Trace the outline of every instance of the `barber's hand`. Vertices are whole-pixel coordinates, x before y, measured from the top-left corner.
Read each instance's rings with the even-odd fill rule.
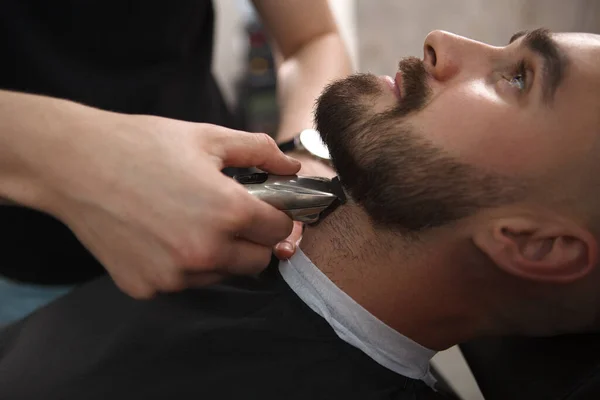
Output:
[[[305,154],[291,152],[290,156],[300,161],[302,166],[297,175],[314,176],[318,176],[328,178],[332,178],[336,176],[336,174],[334,170],[323,162]],[[276,245],[274,249],[275,256],[281,260],[286,260],[292,257],[301,241],[303,230],[303,223],[295,221],[293,231],[287,238]]]
[[[243,186],[220,172],[225,167],[257,167],[268,172],[285,175],[298,173],[300,164],[279,151],[274,141],[266,135],[236,131],[208,124],[197,124],[150,116],[129,116],[103,112],[97,120],[90,116],[74,126],[80,136],[60,148],[60,162],[49,163],[44,175],[52,188],[52,200],[48,211],[66,224],[105,267],[120,289],[135,298],[150,298],[157,292],[179,291],[188,287],[211,283],[227,275],[257,273],[268,264],[274,246],[292,232],[293,221],[282,212],[248,194]]]

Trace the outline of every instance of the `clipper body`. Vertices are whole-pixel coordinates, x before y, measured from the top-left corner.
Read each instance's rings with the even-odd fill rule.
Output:
[[[312,225],[316,224],[341,204],[346,203],[346,197],[338,178],[328,179],[319,177],[297,176],[282,176],[265,173],[253,173],[249,174],[238,175],[233,178],[238,182],[245,186],[249,193],[263,201],[284,212],[292,219]]]

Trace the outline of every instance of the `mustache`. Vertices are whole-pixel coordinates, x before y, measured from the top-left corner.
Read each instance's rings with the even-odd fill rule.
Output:
[[[416,57],[408,57],[401,59],[398,65],[398,69],[402,76],[401,88],[402,98],[398,105],[393,112],[396,116],[403,116],[412,112],[418,111],[425,107],[432,93],[432,89],[428,83],[428,79],[429,75],[423,61]]]

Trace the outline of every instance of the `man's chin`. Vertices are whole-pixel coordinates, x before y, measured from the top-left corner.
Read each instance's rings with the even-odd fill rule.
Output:
[[[321,134],[323,141],[330,149],[335,147],[336,137],[350,131],[354,131],[354,127],[361,125],[367,118],[369,105],[373,103],[372,101],[365,101],[374,96],[380,97],[384,87],[380,79],[371,74],[355,74],[343,79],[338,80],[330,84],[318,98],[315,115],[316,128]]]

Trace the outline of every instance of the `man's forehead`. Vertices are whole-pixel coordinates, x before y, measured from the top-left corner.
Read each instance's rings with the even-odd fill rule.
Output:
[[[559,50],[564,56],[565,61],[564,78],[562,83],[558,89],[559,97],[566,96],[569,101],[580,98],[582,99],[593,100],[583,93],[589,94],[589,89],[594,88],[593,92],[600,87],[600,70],[598,66],[600,63],[600,35],[590,33],[570,32],[561,32],[557,33],[550,33],[551,38],[557,45]],[[595,104],[600,98],[599,95],[594,95],[593,98]]]
[[[556,105],[553,109],[556,119],[556,127],[568,127],[573,133],[579,127],[588,132],[590,126],[596,126],[600,121],[600,115],[597,111],[600,106],[600,66],[600,35],[585,33],[553,33],[552,37],[569,59],[569,64],[565,72],[565,80],[555,95]],[[591,130],[597,132],[596,128]]]
[[[588,80],[587,84],[591,85],[600,84],[600,68],[597,67],[600,65],[600,35],[588,33],[555,33],[551,35],[561,49],[570,59],[570,79],[580,77]]]
[[[580,32],[552,32],[551,36],[557,40],[564,41],[574,41],[574,42],[578,41],[585,44],[592,45],[600,45],[600,35],[594,33]]]
[[[581,56],[590,57],[600,57],[600,35],[589,33],[568,32],[566,33],[552,33],[551,36],[561,47],[566,52],[575,57]]]

